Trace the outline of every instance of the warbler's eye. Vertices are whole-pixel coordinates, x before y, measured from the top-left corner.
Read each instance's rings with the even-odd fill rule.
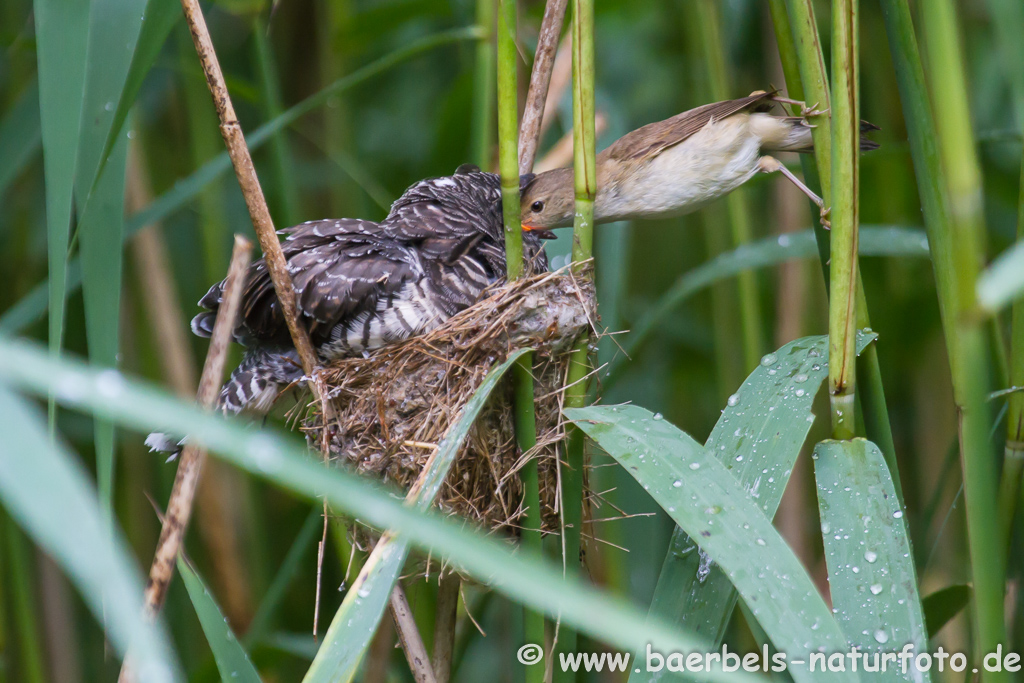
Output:
[[[531,206],[532,212],[537,213],[543,211],[544,205],[544,201],[535,201]]]

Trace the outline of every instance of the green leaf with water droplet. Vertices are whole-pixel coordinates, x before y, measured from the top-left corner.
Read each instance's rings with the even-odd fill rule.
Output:
[[[179,555],[177,562],[177,566],[212,652],[223,683],[262,683],[259,675],[246,652],[238,640],[205,583],[191,564]]]
[[[918,653],[928,651],[928,635],[920,599],[906,521],[881,451],[873,442],[858,438],[847,441],[823,441],[814,448],[814,464],[823,537],[830,589],[837,620],[852,645],[869,655],[898,651],[910,642]],[[928,682],[931,674],[893,666],[888,671],[862,675],[864,680]]]
[[[567,416],[639,482],[650,495],[697,544],[674,543],[669,554],[690,558],[698,565],[696,580],[688,587],[699,594],[714,562],[735,586],[777,650],[788,657],[790,675],[799,683],[820,680],[807,666],[811,652],[845,650],[847,640],[801,564],[774,527],[752,492],[746,490],[709,445],[706,449],[676,427],[637,406],[595,406],[564,411]],[[853,673],[834,673],[832,681],[857,681]]]
[[[814,398],[827,375],[828,345],[826,336],[814,336],[796,340],[767,355],[729,400],[706,445],[711,452],[732,474],[769,518],[774,516],[794,464],[814,420],[812,408]],[[716,566],[705,564],[694,550],[696,545],[683,530],[675,528],[651,603],[651,611],[670,619],[687,629],[704,634],[716,644],[722,640],[737,598],[732,582]],[[862,351],[877,335],[858,334],[858,353]],[[629,680],[634,683],[652,680],[650,672],[633,672]]]

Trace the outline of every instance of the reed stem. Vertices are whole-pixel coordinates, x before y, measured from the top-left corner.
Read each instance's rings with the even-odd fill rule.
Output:
[[[696,14],[703,59],[708,79],[710,101],[729,100],[732,78],[725,60],[726,51],[723,42],[718,0],[700,0],[693,5]],[[759,302],[756,272],[752,270],[745,270],[737,276],[742,347],[744,367],[743,376],[757,366],[763,353],[762,332],[764,328]],[[738,192],[728,194],[725,201],[733,248],[752,241],[751,217],[746,195]],[[708,226],[711,230],[719,230],[721,226],[712,224]]]
[[[471,154],[474,161],[481,169],[488,170],[492,167],[492,123],[494,112],[495,36],[495,4],[497,0],[476,0],[476,21],[483,34],[477,43],[474,76],[474,102],[470,136],[472,149]]]
[[[859,152],[858,5],[858,0],[833,0],[832,67],[832,102],[831,211],[832,229],[830,271],[831,291],[829,310],[829,336],[830,342],[829,385],[832,414],[832,434],[834,439],[849,439],[854,436],[855,412],[856,320],[859,182]]]
[[[989,373],[984,335],[977,315],[973,313],[975,280],[980,266],[983,223],[979,172],[967,105],[968,101],[953,5],[947,0],[934,0],[921,6],[929,46],[930,68],[933,72],[934,101],[942,103],[933,116],[910,10],[905,0],[882,0],[883,14],[896,73],[927,230],[956,403],[974,591],[975,664],[1005,640],[1003,601],[1005,572],[996,502],[995,458],[989,441],[990,421],[985,399]],[[1005,672],[985,672],[983,681],[1007,681]]]
[[[594,202],[597,190],[595,132],[594,69],[594,0],[573,0],[572,37],[572,74],[575,212],[573,230],[572,259],[574,272],[584,274],[592,255]],[[583,520],[583,486],[585,459],[584,434],[571,424],[567,430],[565,466],[561,475],[563,518],[563,557],[566,573],[575,574],[580,570],[581,535]],[[581,407],[586,404],[589,382],[589,335],[584,335],[572,353],[568,370],[564,404],[566,408]],[[563,628],[559,635],[559,652],[573,652],[576,648],[577,638],[575,633]],[[558,666],[554,668],[556,680],[572,680],[573,672],[562,672]]]
[[[519,183],[520,173],[529,173],[535,156],[546,93],[560,25],[547,24],[543,30],[537,59],[546,62],[535,66],[523,120],[524,140],[519,133],[517,102],[517,31],[516,0],[501,0],[498,23],[498,97],[499,163],[501,172],[503,211],[505,225],[507,270],[509,281],[523,276]],[[536,444],[536,424],[532,354],[526,354],[516,362],[513,371],[516,439],[521,458],[530,453]],[[541,518],[538,467],[536,459],[530,458],[519,471],[524,493],[523,502],[526,512],[522,525],[521,544],[526,551],[539,556],[542,552]],[[523,608],[523,642],[543,646],[545,635],[544,614]],[[526,683],[543,683],[543,667],[532,666],[525,669]],[[545,22],[549,19],[550,11],[545,13]],[[545,58],[544,50],[552,53]],[[527,127],[527,115],[532,123]]]
[[[804,101],[813,109],[823,113],[831,110],[831,100],[812,0],[785,0],[790,31],[781,30],[780,24],[776,24],[776,37],[779,44],[791,43],[793,48],[784,48],[796,55]],[[886,460],[898,497],[903,501],[903,494],[877,351],[873,343],[863,351],[857,365],[858,376],[856,380],[862,386],[859,394],[867,437],[879,446]],[[809,117],[815,127],[812,133],[821,196],[827,200],[832,196],[831,159],[832,151],[831,120],[827,113]],[[818,241],[827,292],[831,289],[828,260],[831,249],[831,236],[817,224],[815,232]],[[871,325],[861,278],[858,273],[856,289],[857,327],[869,329]],[[787,84],[791,89],[791,74],[786,72]],[[780,14],[776,7],[773,16]]]

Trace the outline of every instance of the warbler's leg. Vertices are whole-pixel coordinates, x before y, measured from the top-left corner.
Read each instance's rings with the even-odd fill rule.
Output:
[[[823,199],[815,193],[781,163],[776,158],[769,156],[761,156],[758,162],[759,169],[765,173],[779,172],[789,180],[803,193],[813,202],[819,207],[821,224],[827,229],[831,227],[828,218],[830,212],[830,208],[826,208]]]

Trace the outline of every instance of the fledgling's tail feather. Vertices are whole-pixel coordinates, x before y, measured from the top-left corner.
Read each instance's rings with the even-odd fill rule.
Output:
[[[223,387],[218,398],[217,410],[227,415],[247,414],[258,417],[267,414],[280,394],[290,385],[301,380],[303,373],[295,350],[272,350],[253,348],[248,350]],[[168,460],[174,459],[183,448],[184,440],[179,442],[162,433],[154,432],[149,435],[145,442],[151,451],[169,454]],[[195,329],[195,322],[202,316],[197,316],[192,323]]]

